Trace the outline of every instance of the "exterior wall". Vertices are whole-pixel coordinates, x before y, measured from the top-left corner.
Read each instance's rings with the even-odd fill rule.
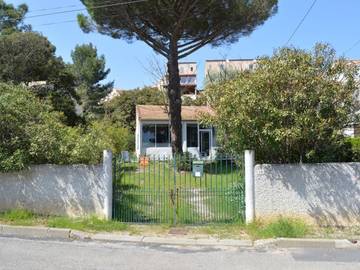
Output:
[[[52,215],[65,215],[73,217],[89,215],[94,214],[100,217],[107,217],[105,204],[109,198],[107,198],[107,183],[104,179],[102,166],[93,166],[77,165],[69,166],[47,165],[39,165],[17,173],[4,173],[0,174],[0,211],[4,211],[17,208],[23,208],[39,214]]]
[[[185,75],[197,75],[197,63],[195,62],[180,62],[179,65],[179,72],[180,76]]]
[[[359,224],[360,220],[360,163],[326,163],[322,164],[292,165],[257,165],[255,168],[255,208],[256,216],[260,218],[266,218],[281,215],[295,216],[304,218],[314,222],[320,225],[335,225],[342,226]]]
[[[138,158],[142,155],[159,158],[168,157],[172,157],[172,147],[143,147],[142,142],[142,128],[143,124],[166,124],[169,122],[163,121],[140,121],[139,122],[137,118],[136,131],[136,153]],[[187,147],[187,124],[190,123],[195,124],[198,122],[190,121],[182,121],[182,144],[183,152],[188,152],[195,156],[199,158],[200,156],[200,151],[199,147]],[[215,135],[212,131],[211,141],[210,158],[215,157],[217,149],[216,144]],[[200,137],[198,140],[200,144]],[[138,137],[139,139],[139,144],[138,141]]]
[[[226,69],[233,70],[237,70],[241,71],[250,69],[254,68],[254,66],[256,62],[256,60],[250,59],[241,59],[237,60],[210,60],[206,61],[205,66],[205,76],[209,76],[207,75],[210,74],[219,73],[221,70]]]

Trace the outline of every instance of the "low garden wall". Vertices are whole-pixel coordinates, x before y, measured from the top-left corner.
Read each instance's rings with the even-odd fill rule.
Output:
[[[111,171],[111,154],[107,158],[110,163],[110,167],[105,164],[97,166],[77,165],[66,166],[52,165],[43,165],[33,166],[27,170],[14,173],[0,173],[0,211],[4,211],[17,208],[21,208],[26,209],[38,214],[53,215],[64,215],[74,217],[93,215],[106,218],[111,217],[111,207],[109,210],[109,203],[111,203],[112,186]]]
[[[265,218],[275,216],[282,215],[299,217],[312,220],[321,225],[332,225],[343,226],[360,224],[360,163],[326,163],[322,164],[292,165],[257,165],[255,168],[255,213],[257,217]]]

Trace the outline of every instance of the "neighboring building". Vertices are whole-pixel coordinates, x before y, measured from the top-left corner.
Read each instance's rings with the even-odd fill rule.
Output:
[[[116,97],[121,95],[121,94],[124,90],[119,89],[115,88],[113,88],[111,92],[101,101],[101,103],[108,102],[115,98]]]
[[[172,149],[170,143],[170,136],[169,119],[166,106],[142,105],[138,105],[136,109],[136,152],[137,156],[166,157],[172,156]],[[182,106],[182,138],[183,152],[189,152],[195,156],[205,158],[209,158],[215,156],[216,150],[215,129],[199,125],[199,116],[203,113],[213,113],[209,107],[203,106]]]
[[[256,64],[256,60],[254,59],[232,59],[228,60],[206,60],[205,67],[205,77],[208,77],[214,74],[218,74],[225,71],[238,71],[251,70],[255,68]]]
[[[180,63],[179,64],[179,70],[180,80],[182,95],[188,96],[192,98],[196,98],[197,92],[197,63],[195,62],[182,62]],[[158,88],[162,90],[166,88],[168,85],[168,75],[166,75],[158,84]]]

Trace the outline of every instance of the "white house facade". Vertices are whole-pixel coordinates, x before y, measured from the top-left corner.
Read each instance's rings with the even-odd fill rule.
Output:
[[[159,158],[172,156],[172,152],[170,135],[169,120],[167,110],[165,106],[144,105],[138,105],[136,108],[136,152],[137,157],[146,156]],[[188,152],[197,157],[207,159],[215,156],[216,152],[216,132],[214,127],[205,127],[199,124],[200,115],[206,113],[212,113],[211,108],[204,106],[182,106],[182,147],[183,152]]]

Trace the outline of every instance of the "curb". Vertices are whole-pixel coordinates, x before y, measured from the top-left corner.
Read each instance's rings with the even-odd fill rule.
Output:
[[[0,225],[0,236],[24,237],[29,238],[52,239],[66,239],[68,240],[70,236],[70,229],[47,228],[45,227],[36,227],[16,226],[4,225]]]
[[[274,245],[279,248],[314,248],[337,249],[356,249],[360,248],[360,243],[353,243],[348,240],[344,239],[301,239],[283,238],[279,238],[275,241]]]
[[[42,227],[13,226],[0,224],[0,236],[36,239],[42,239],[63,240],[72,241],[76,240],[81,241],[96,241],[101,242],[124,243],[165,245],[192,246],[234,247],[249,248],[314,248],[337,249],[360,249],[360,240],[357,244],[350,241],[345,239],[300,239],[284,238],[257,240],[255,241],[249,240],[219,239],[211,238],[205,239],[177,238],[172,236],[166,237],[135,236],[104,233],[93,234],[67,229],[50,228]]]

